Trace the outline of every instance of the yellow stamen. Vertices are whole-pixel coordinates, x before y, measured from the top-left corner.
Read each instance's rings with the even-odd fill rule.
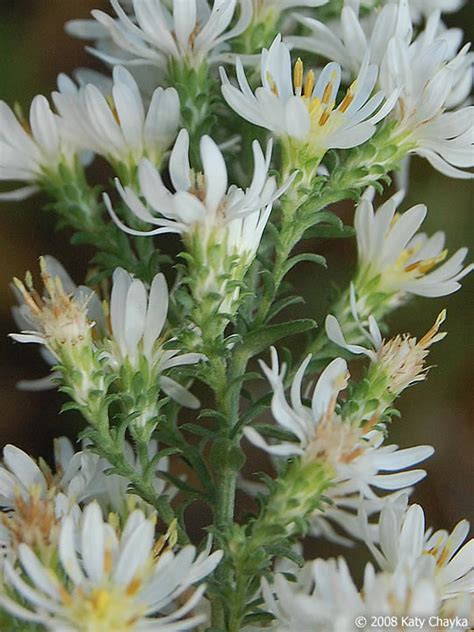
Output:
[[[106,98],[107,101],[113,115],[116,122],[120,125],[120,120],[119,118],[117,109],[112,95],[108,95]]]
[[[304,84],[304,88],[303,92],[304,96],[310,98],[313,92],[315,84],[315,74],[313,70],[312,69],[307,73],[306,78]]]
[[[339,106],[339,111],[344,112],[348,109],[349,106],[352,102],[354,98],[354,94],[352,93],[350,89],[349,89],[341,102]]]
[[[329,109],[328,109],[324,111],[320,118],[318,122],[319,126],[323,126],[327,121],[329,118],[331,114],[331,110]]]
[[[404,268],[406,272],[410,272],[414,270],[418,270],[421,274],[425,274],[428,272],[439,263],[443,261],[446,257],[448,252],[445,248],[438,256],[434,257],[420,261],[415,262]]]
[[[298,58],[294,65],[293,76],[293,82],[296,94],[301,96],[301,91],[303,84],[303,75],[304,69],[302,59]]]
[[[332,94],[333,86],[333,80],[330,80],[326,86],[323,92],[322,99],[322,103],[327,104],[329,103],[330,98]]]
[[[134,578],[128,585],[126,591],[126,592],[128,596],[132,596],[137,593],[141,586],[141,580],[137,578]]]
[[[113,563],[112,555],[112,551],[110,549],[106,549],[104,553],[104,572],[108,574],[111,572]]]
[[[108,606],[110,601],[110,595],[108,591],[104,589],[99,589],[91,595],[91,602],[95,610],[100,613],[104,613]]]

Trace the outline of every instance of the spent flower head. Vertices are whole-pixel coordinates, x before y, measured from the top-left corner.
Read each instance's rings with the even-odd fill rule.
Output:
[[[74,355],[83,348],[92,346],[92,334],[91,330],[95,323],[89,319],[89,304],[93,297],[93,292],[89,289],[84,287],[74,288],[71,292],[71,287],[64,287],[62,278],[56,273],[56,266],[51,266],[52,260],[41,256],[40,261],[41,276],[44,287],[44,292],[42,296],[35,290],[31,273],[27,273],[24,282],[14,278],[14,284],[21,302],[19,309],[23,322],[29,323],[30,329],[26,330],[19,334],[9,334],[13,339],[19,342],[41,344],[46,346],[57,360],[65,355]]]

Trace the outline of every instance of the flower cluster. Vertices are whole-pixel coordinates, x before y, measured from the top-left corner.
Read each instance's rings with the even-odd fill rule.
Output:
[[[426,530],[423,509],[407,503],[414,486],[427,476],[421,465],[435,452],[431,445],[399,446],[389,437],[399,396],[428,376],[430,348],[444,337],[445,308],[424,336],[389,332],[389,315],[409,302],[451,295],[473,269],[464,246],[448,256],[445,232],[419,233],[429,209],[422,203],[399,212],[408,184],[410,154],[424,157],[445,176],[472,179],[473,159],[472,55],[459,29],[446,27],[441,16],[459,9],[460,0],[112,0],[110,13],[93,9],[91,18],[69,21],[67,33],[93,43],[88,49],[106,70],[81,69],[59,76],[51,97],[35,96],[27,121],[19,107],[0,102],[0,181],[20,183],[19,188],[0,193],[0,201],[21,200],[39,190],[48,196],[48,208],[91,257],[83,285],[77,285],[54,256],[40,257],[41,290],[27,271],[24,281],[14,278],[16,342],[37,344],[51,371],[45,379],[20,381],[22,389],[58,388],[63,399],[64,424],[73,410],[79,449],[65,436],[55,441],[54,466],[7,443],[0,466],[0,628],[59,632],[200,631],[341,632],[370,624],[371,630],[408,629],[416,616],[417,629],[468,631],[472,614],[474,540],[468,540],[469,524],[463,519],[451,532]],[[299,263],[329,265],[318,249],[335,236],[335,260],[342,238],[353,237],[358,260],[346,270],[347,282],[318,327],[313,318],[296,316],[304,297],[290,291],[289,274]],[[352,578],[346,558],[302,560],[302,539],[308,536],[347,545],[363,542],[376,563],[367,564],[360,584]],[[272,475],[243,469],[249,444],[271,456]],[[344,226],[336,202],[355,200],[353,226]],[[312,305],[328,305],[324,290],[311,278]],[[247,513],[237,511],[238,485],[252,496]],[[108,172],[103,182],[92,172],[94,155]]]

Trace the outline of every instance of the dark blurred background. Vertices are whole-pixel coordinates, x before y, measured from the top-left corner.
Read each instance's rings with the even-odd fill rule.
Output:
[[[409,390],[398,404],[404,416],[393,424],[391,440],[405,447],[426,443],[434,445],[437,453],[426,465],[429,475],[417,488],[413,498],[424,506],[428,521],[432,526],[450,528],[463,517],[474,519],[472,502],[474,487],[472,472],[472,450],[474,434],[473,379],[473,275],[464,281],[463,291],[443,299],[417,299],[390,318],[391,331],[423,335],[444,305],[448,308],[448,338],[433,349],[429,359],[433,366],[428,381]],[[55,232],[52,214],[42,211],[45,200],[38,195],[24,203],[1,203],[0,215],[0,445],[11,442],[36,455],[51,455],[52,438],[63,434],[74,436],[79,424],[69,414],[57,416],[62,399],[54,391],[35,393],[20,392],[15,387],[17,380],[43,377],[46,368],[33,346],[14,344],[6,335],[16,329],[10,315],[12,296],[8,286],[14,274],[21,277],[27,269],[36,270],[39,255],[49,253],[60,259],[77,282],[82,282],[86,269],[88,252],[69,245],[69,235],[63,231]],[[56,75],[60,72],[70,73],[80,65],[101,66],[83,51],[83,44],[68,37],[62,27],[67,19],[87,17],[91,8],[107,8],[107,3],[96,0],[0,0],[0,97],[11,105],[18,100],[26,113],[33,96],[38,93],[48,94],[55,86]],[[413,160],[410,191],[403,208],[423,201],[429,206],[429,215],[423,227],[429,234],[439,229],[446,230],[450,253],[465,244],[473,251],[473,188],[471,182],[449,179],[435,172],[425,161]],[[314,248],[326,255],[329,262],[329,272],[301,266],[293,273],[292,281],[307,298],[304,312],[320,320],[325,313],[331,282],[345,284],[350,277],[355,259],[354,240],[315,241]],[[463,11],[447,20],[451,26],[471,27],[465,39],[473,39],[474,5],[470,3]],[[347,221],[352,220],[350,207],[340,209]],[[335,554],[338,548],[329,546],[322,551],[323,555]]]

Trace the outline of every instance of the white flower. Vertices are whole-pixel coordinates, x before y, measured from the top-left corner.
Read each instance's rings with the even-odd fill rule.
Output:
[[[65,75],[60,76],[58,82],[59,92],[53,93],[53,99],[61,117],[60,124],[63,135],[77,146],[103,156],[112,163],[121,163],[134,166],[144,157],[148,157],[154,164],[159,164],[163,156],[175,138],[180,118],[180,107],[178,95],[174,88],[163,89],[158,87],[154,92],[146,112],[136,81],[130,72],[121,66],[116,66],[113,71],[112,98],[109,100],[98,87],[90,83],[79,87]]]
[[[473,175],[464,169],[474,166],[473,133],[473,107],[465,107],[451,111],[464,104],[471,91],[473,56],[467,44],[458,52],[462,36],[460,29],[446,29],[440,20],[440,11],[430,12],[425,28],[414,38],[407,0],[400,0],[399,5],[387,4],[374,20],[359,20],[355,11],[349,6],[344,7],[339,25],[335,28],[310,19],[304,21],[311,29],[314,36],[290,38],[290,43],[337,61],[353,74],[357,73],[368,57],[379,66],[378,86],[386,96],[398,93],[398,100],[388,118],[397,123],[393,131],[393,143],[405,147],[407,152],[423,156],[437,169],[447,176],[470,179]]]
[[[43,566],[33,551],[26,545],[20,545],[19,554],[23,574],[9,563],[5,563],[5,580],[16,592],[26,606],[21,605],[5,595],[0,596],[0,601],[7,610],[19,618],[40,623],[53,632],[75,631],[80,632],[143,630],[158,632],[175,632],[196,628],[204,619],[199,616],[187,616],[202,598],[206,586],[202,585],[190,594],[193,585],[213,571],[222,557],[220,550],[210,555],[207,549],[197,556],[194,546],[187,546],[176,553],[168,550],[155,557],[155,518],[146,519],[142,512],[136,511],[130,515],[121,534],[117,535],[112,526],[103,521],[101,510],[96,503],[91,503],[84,511],[81,531],[77,535],[75,524],[70,517],[65,518],[61,528],[58,551],[62,572]],[[173,602],[183,596],[184,604],[178,608]]]
[[[251,19],[252,11],[251,0],[213,0],[212,11],[206,2],[194,0],[173,0],[171,13],[162,0],[133,0],[133,15],[129,17],[117,0],[110,0],[118,20],[101,11],[93,10],[92,15],[109,33],[116,45],[128,54],[122,59],[96,49],[92,51],[98,57],[109,63],[138,64],[148,63],[164,69],[170,60],[181,62],[191,67],[197,68],[205,63],[214,63],[225,42],[241,34],[247,27]],[[239,17],[232,29],[228,28],[236,12],[237,5],[240,11]]]
[[[129,492],[130,482],[126,477],[110,473],[111,464],[105,459],[100,457],[89,449],[89,444],[84,441],[84,449],[80,452],[81,458],[87,461],[87,468],[88,476],[81,489],[80,502],[85,503],[95,500],[99,502],[105,516],[113,512],[121,518],[127,517],[132,509],[140,508],[148,514],[152,508],[139,497]],[[169,459],[165,457],[159,460],[153,468],[153,476],[150,481],[157,496],[167,493],[170,498],[174,496],[176,492],[175,488],[160,478],[160,473],[169,471]],[[123,447],[124,458],[139,473],[143,473],[143,465],[129,442],[125,441]],[[148,444],[148,462],[151,463],[158,453],[158,444],[156,440],[150,440]],[[74,454],[69,442],[63,452],[67,455]],[[70,493],[74,493],[74,488],[70,489]],[[81,483],[80,479],[76,485]]]
[[[126,361],[137,371],[140,367],[140,359],[145,358],[154,375],[159,374],[160,385],[164,392],[183,405],[193,408],[199,406],[199,401],[176,381],[162,374],[165,370],[185,365],[193,364],[203,359],[202,354],[194,353],[179,354],[179,350],[164,349],[163,345],[170,337],[163,335],[168,309],[168,291],[165,278],[162,274],[157,274],[154,278],[148,293],[142,281],[135,279],[121,267],[114,270],[110,309],[112,341],[109,354],[110,361],[116,368]]]
[[[396,93],[385,101],[382,91],[370,97],[377,79],[377,67],[365,61],[357,78],[349,88],[345,96],[335,109],[335,104],[341,78],[341,67],[335,63],[327,64],[316,81],[312,69],[304,76],[303,62],[298,58],[292,71],[289,49],[278,34],[269,50],[263,49],[261,57],[261,85],[253,94],[244,72],[242,63],[238,58],[236,67],[239,89],[231,85],[225,71],[221,69],[222,93],[228,104],[241,116],[252,123],[270,130],[277,136],[304,148],[310,157],[321,157],[330,148],[349,148],[362,144],[376,132],[376,124],[386,116],[394,104]]]
[[[254,172],[251,184],[245,191],[233,185],[228,188],[228,175],[223,155],[214,141],[208,135],[201,138],[200,149],[203,173],[195,174],[189,163],[189,134],[184,128],[179,134],[170,157],[169,167],[170,177],[175,193],[166,188],[157,169],[147,160],[141,162],[138,175],[141,193],[152,211],[160,216],[152,215],[131,187],[124,187],[117,181],[117,188],[123,200],[134,214],[141,220],[160,227],[149,231],[137,231],[124,225],[113,211],[109,198],[105,197],[105,202],[114,220],[124,231],[134,235],[152,235],[173,232],[188,236],[199,230],[199,238],[205,246],[213,236],[217,243],[224,244],[229,255],[236,254],[253,260],[270,213],[272,203],[290,186],[291,178],[278,190],[275,178],[268,176],[272,147],[269,142],[265,156],[257,141],[253,142]]]
[[[399,570],[406,572],[413,572],[418,576],[435,577],[442,599],[458,596],[463,593],[474,592],[474,538],[463,545],[469,532],[469,523],[465,520],[458,523],[450,535],[445,531],[425,531],[425,516],[422,508],[416,504],[406,507],[406,499],[403,498],[396,502],[386,503],[381,512],[378,525],[379,533],[379,548],[375,546],[370,536],[366,537],[366,542],[380,567],[384,571],[394,573]]]
[[[442,265],[435,267],[446,258],[447,252],[444,248],[445,236],[443,232],[439,231],[429,238],[423,233],[417,233],[428,211],[424,205],[416,205],[401,215],[396,214],[397,207],[404,194],[395,194],[375,211],[368,195],[364,195],[356,210],[354,222],[356,231],[359,265],[359,280],[355,282],[358,293],[362,294],[360,285],[370,280],[378,280],[378,291],[393,295],[413,294],[430,297],[437,297],[450,294],[460,288],[460,280],[472,270],[474,266],[470,264],[463,269],[463,262],[467,253],[467,248],[461,248]]]
[[[289,36],[285,39],[292,47],[308,51],[340,64],[344,71],[349,71],[352,75],[357,75],[365,58],[369,58],[370,63],[380,65],[386,52],[388,43],[393,36],[409,42],[412,35],[412,27],[407,0],[403,0],[397,3],[393,2],[388,3],[378,12],[373,10],[367,18],[358,18],[358,8],[346,2],[341,12],[340,19],[325,23],[310,17],[304,17],[300,19],[301,23],[310,29],[312,35],[300,36]]]
[[[276,21],[284,11],[291,9],[295,9],[307,7],[310,8],[315,8],[327,4],[328,0],[252,0],[253,4],[253,11],[252,22],[260,23],[267,22],[272,20]]]
[[[363,599],[353,581],[344,558],[338,560],[317,560],[307,564],[299,574],[297,582],[290,582],[280,573],[276,574],[272,586],[266,579],[262,579],[262,593],[265,609],[273,614],[276,620],[273,628],[280,632],[352,632],[356,617],[365,611]]]
[[[272,386],[273,394],[271,407],[273,415],[280,426],[295,435],[295,440],[269,445],[254,428],[247,427],[244,431],[247,438],[255,445],[274,455],[283,457],[300,456],[304,459],[322,461],[334,469],[333,484],[326,494],[331,497],[349,496],[353,498],[358,495],[360,499],[379,500],[372,487],[393,492],[410,486],[422,479],[427,473],[423,470],[404,471],[409,467],[429,457],[433,452],[432,446],[420,446],[401,450],[395,445],[383,446],[384,436],[381,431],[371,429],[370,423],[364,427],[360,425],[361,419],[356,423],[341,419],[335,412],[338,393],[346,387],[348,379],[347,363],[339,357],[333,360],[322,373],[314,389],[310,409],[301,402],[301,387],[304,373],[312,356],[307,357],[296,373],[291,386],[291,407],[287,402],[284,391],[285,364],[280,371],[276,350],[272,348],[272,369],[260,363]]]
[[[49,102],[44,96],[38,95],[33,100],[30,107],[29,122],[19,120],[9,106],[4,102],[0,100],[0,181],[19,181],[26,182],[28,186],[5,193],[0,194],[0,200],[11,200],[20,201],[39,190],[38,184],[57,171],[60,165],[73,166],[78,147],[66,141],[62,134],[58,116],[52,112]]]
[[[3,511],[0,515],[0,545],[6,547],[9,555],[15,556],[20,543],[26,543],[43,556],[50,556],[57,543],[59,524],[62,517],[71,512],[77,517],[78,508],[76,504],[84,500],[90,492],[88,488],[95,475],[97,456],[81,452],[75,453],[69,440],[63,437],[55,441],[55,470],[54,474],[43,461],[37,462],[18,447],[11,445],[6,445],[3,450],[3,465],[0,469],[0,506]]]
[[[469,606],[466,601],[442,601],[436,582],[432,577],[414,576],[399,570],[393,573],[376,573],[369,563],[365,569],[362,590],[358,590],[352,578],[345,559],[341,558],[327,560],[318,559],[307,563],[297,575],[297,582],[292,582],[279,573],[275,574],[273,584],[262,579],[262,593],[265,609],[276,617],[270,629],[281,632],[353,632],[360,620],[365,630],[364,618],[376,632],[385,632],[389,629],[400,631],[414,625],[409,623],[410,619],[417,617],[416,628],[425,631],[440,630],[449,625],[458,632],[466,630],[468,625]],[[452,623],[446,623],[448,616],[452,617]],[[456,615],[460,622],[456,623]]]
[[[439,33],[440,15],[436,11],[430,17],[424,30],[410,43],[395,37],[389,43],[386,55],[380,67],[380,86],[387,94],[397,88],[401,88],[400,96],[391,116],[398,123],[394,134],[415,145],[410,151],[426,158],[434,167],[447,176],[470,179],[474,175],[463,169],[474,166],[473,127],[474,107],[463,107],[454,111],[449,111],[463,104],[470,94],[472,83],[472,67],[474,55],[468,52],[469,44],[456,53],[460,42],[450,35],[450,31]]]

